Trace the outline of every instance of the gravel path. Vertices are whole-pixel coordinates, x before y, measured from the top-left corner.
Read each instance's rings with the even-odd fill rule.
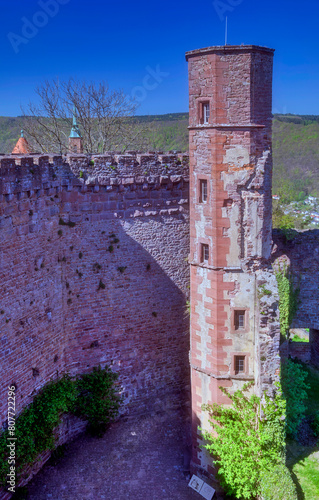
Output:
[[[122,500],[126,499],[143,500],[199,500],[203,498],[188,486],[190,476],[184,469],[187,446],[187,425],[183,416],[175,412],[159,413],[133,419],[123,419],[111,425],[103,438],[99,439],[84,435],[68,445],[64,457],[55,465],[47,464],[29,485],[29,500],[100,500]]]

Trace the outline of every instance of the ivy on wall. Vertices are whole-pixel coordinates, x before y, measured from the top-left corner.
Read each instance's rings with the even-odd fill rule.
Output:
[[[280,327],[280,331],[282,338],[287,338],[290,326],[295,315],[297,310],[299,293],[300,292],[299,288],[295,289],[293,285],[292,278],[287,266],[283,266],[285,268],[277,270],[275,274],[278,286],[279,298]]]
[[[80,376],[74,380],[67,374],[61,379],[47,384],[34,399],[32,403],[22,411],[15,421],[16,452],[15,463],[16,470],[18,477],[25,467],[32,464],[43,451],[54,449],[55,445],[54,429],[58,426],[62,415],[66,413],[70,413],[87,420],[90,430],[97,434],[102,434],[109,422],[115,418],[118,413],[120,402],[114,383],[119,375],[111,371],[109,367],[103,368],[94,368],[91,373]],[[0,486],[5,486],[8,472],[8,430],[0,435]]]

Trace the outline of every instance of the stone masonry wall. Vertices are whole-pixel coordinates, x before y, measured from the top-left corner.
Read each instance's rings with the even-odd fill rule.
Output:
[[[119,382],[124,394],[124,411],[128,413],[145,411],[155,404],[162,405],[164,396],[176,404],[176,394],[183,401],[188,382],[189,329],[186,308],[189,281],[187,258],[189,247],[188,182],[187,155],[107,155],[93,159],[82,156],[1,158],[0,163],[0,372],[0,422],[5,425],[7,408],[6,398],[7,386],[17,384],[17,412],[21,411],[45,383],[68,372],[73,375],[89,371],[95,366],[109,364],[120,374]]]
[[[314,230],[303,232],[295,232],[292,238],[287,240],[284,234],[278,230],[274,230],[273,234],[274,246],[273,245],[272,260],[278,268],[279,265],[289,267],[295,290],[299,288],[298,303],[296,314],[290,328],[310,328],[310,333],[309,339],[311,352],[310,356],[311,362],[319,367],[319,262],[319,230]],[[296,343],[289,343],[289,352],[292,356],[297,355],[298,346],[292,345]],[[307,354],[302,352],[299,357],[307,358]],[[306,346],[300,349],[305,350]]]

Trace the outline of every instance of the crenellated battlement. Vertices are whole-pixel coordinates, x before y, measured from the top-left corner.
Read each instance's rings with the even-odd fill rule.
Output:
[[[121,192],[124,186],[142,185],[144,190],[150,185],[169,187],[183,179],[188,183],[189,167],[188,154],[150,153],[143,153],[131,152],[125,155],[111,152],[102,155],[75,155],[59,156],[47,155],[9,156],[0,158],[0,194],[10,196],[6,198],[9,202],[12,195],[28,191],[63,187],[68,190],[74,186],[84,191],[98,191],[99,186],[107,186],[109,190],[118,188]]]
[[[48,166],[58,167],[64,164],[69,164],[74,167],[78,166],[89,172],[97,170],[101,170],[112,173],[114,171],[125,173],[125,169],[129,169],[131,174],[131,169],[134,168],[136,173],[141,173],[141,169],[147,168],[152,174],[164,172],[168,169],[183,170],[189,166],[189,157],[188,153],[180,153],[176,154],[155,152],[144,153],[131,151],[125,154],[114,152],[107,152],[102,155],[68,155],[64,156],[60,155],[24,155],[22,156],[12,155],[0,157],[0,163],[1,175],[7,169],[13,169],[17,167],[27,167],[38,166],[40,169]]]

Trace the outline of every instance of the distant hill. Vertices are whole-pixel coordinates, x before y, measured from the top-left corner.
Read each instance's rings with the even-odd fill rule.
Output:
[[[308,194],[319,197],[319,116],[313,115],[282,115],[276,114],[273,118],[273,159],[274,163],[273,192],[280,195],[287,202],[294,200],[302,199]],[[188,151],[188,113],[173,113],[171,114],[144,116],[137,116],[133,119],[148,126],[150,149],[164,151]],[[20,130],[23,126],[23,117],[0,117],[0,152],[5,153],[11,152],[20,134]]]
[[[319,197],[319,116],[311,116],[275,115],[273,122],[273,161],[274,165],[273,182],[273,192],[280,195],[286,202],[301,199],[307,194]]]

